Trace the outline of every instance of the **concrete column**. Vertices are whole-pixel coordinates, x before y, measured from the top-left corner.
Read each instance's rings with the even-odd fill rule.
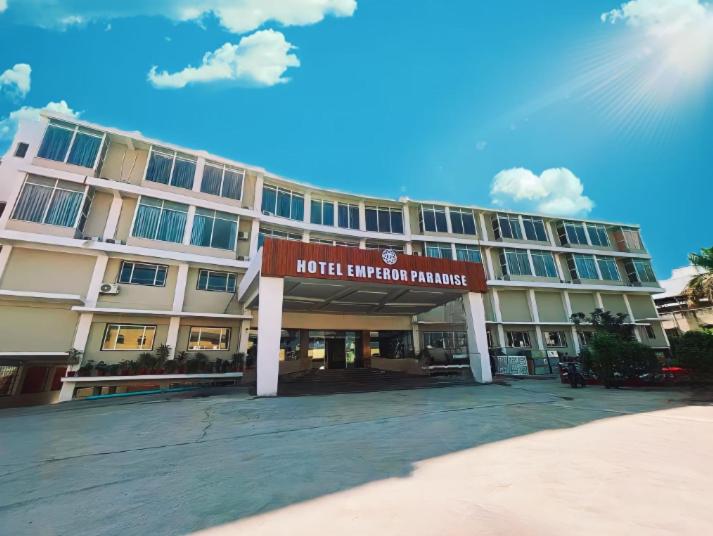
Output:
[[[0,282],[2,279],[2,277],[7,266],[13,246],[9,245],[0,245]]]
[[[85,299],[85,305],[88,307],[96,307],[100,289],[105,273],[109,258],[107,255],[102,254],[102,255],[97,256],[90,282]]]
[[[0,229],[4,229],[9,219],[11,214],[14,210],[16,203],[24,185],[24,181],[27,176],[25,172],[20,172],[15,177],[16,183],[12,189],[10,194],[7,198],[7,203],[4,211],[0,218]]]
[[[495,274],[494,267],[492,259],[492,248],[487,247],[485,250],[485,255],[487,271],[487,279],[495,279]]]
[[[539,311],[537,306],[536,297],[534,289],[529,289],[527,295],[528,299],[528,303],[533,321],[536,323],[535,328],[537,340],[538,348],[543,351],[545,348],[543,335],[541,327],[539,324],[540,322]]]
[[[123,204],[123,199],[118,191],[114,191],[111,205],[108,214],[106,223],[102,237],[105,240],[115,238],[117,228]]]
[[[535,327],[536,335],[538,346],[539,349],[544,351],[546,348],[544,342],[543,332],[541,327],[540,325],[536,325]]]
[[[571,333],[573,340],[573,344],[575,351],[577,355],[581,352],[581,348],[579,342],[579,340],[577,330],[575,325],[571,326]]]
[[[175,356],[178,339],[180,324],[180,317],[176,316],[170,318],[166,341],[166,345],[170,347],[169,359],[174,359]]]
[[[455,243],[451,243],[451,257],[453,260],[457,260],[457,254],[456,245]]]
[[[448,234],[452,235],[453,234],[451,218],[450,217],[450,210],[448,206],[444,206],[445,212],[445,214]]]
[[[279,349],[281,329],[284,282],[284,278],[261,277],[258,290],[260,298],[258,317],[257,381],[257,396],[277,396],[279,370]]]
[[[359,240],[359,249],[366,249],[366,240],[367,239],[363,238]]]
[[[409,205],[405,203],[402,207],[402,215],[403,221],[404,233],[408,240],[410,240],[412,233],[410,216]]]
[[[481,231],[480,236],[481,240],[488,240],[489,238],[488,230],[484,213],[482,212],[478,213],[481,229]]]
[[[172,311],[177,312],[182,312],[186,289],[189,266],[186,262],[178,265],[178,270],[173,302]]]
[[[254,195],[253,208],[258,214],[262,214],[262,208],[261,210],[262,203],[263,189],[264,181],[264,177],[260,172],[256,176],[255,188]]]
[[[485,319],[485,311],[482,293],[469,292],[463,295],[463,301],[465,312],[470,365],[475,381],[482,383],[488,383],[492,382],[492,374],[488,349]]]
[[[202,157],[198,157],[196,162],[196,166],[192,190],[196,192],[200,192],[201,188],[205,165],[205,159]]]
[[[258,246],[259,231],[260,221],[257,219],[253,219],[251,223],[250,239],[250,243],[249,258],[252,259],[257,254]]]
[[[189,245],[191,241],[191,237],[193,225],[194,220],[196,212],[196,207],[193,205],[189,205],[187,215],[186,221],[186,225],[184,230],[184,234],[182,242],[185,245]]]
[[[93,318],[93,313],[81,313],[78,321],[72,346],[75,349],[81,352],[85,351],[88,338]],[[74,386],[63,382],[58,400],[61,402],[72,400],[74,395]],[[81,363],[67,366],[67,373],[71,371],[77,371],[80,367]]]
[[[364,201],[359,201],[358,205],[359,219],[359,230],[364,231],[366,231],[366,218],[365,205]]]
[[[311,219],[311,196],[312,196],[311,192],[307,191],[304,195],[304,212],[303,221],[306,223],[310,223]]]
[[[595,299],[596,307],[602,309],[603,311],[604,307],[603,300],[600,292],[595,292],[594,295]]]
[[[417,316],[413,316],[412,321],[412,333],[414,352],[417,356],[421,350],[420,326],[417,322]]]
[[[406,242],[404,245],[404,253],[410,255],[414,254],[413,253],[413,246],[411,242]]]
[[[304,231],[302,235],[302,242],[307,243],[311,242],[310,241],[310,235],[311,237],[310,231]]]
[[[635,324],[636,320],[633,314],[633,311],[630,305],[627,294],[622,294],[627,312],[630,322]],[[636,325],[634,325],[634,335],[637,341],[641,342],[642,338]]]
[[[238,343],[238,347],[237,351],[240,353],[246,354],[247,352],[249,340],[249,334],[251,326],[251,320],[247,319],[242,321],[240,329],[240,335]]]

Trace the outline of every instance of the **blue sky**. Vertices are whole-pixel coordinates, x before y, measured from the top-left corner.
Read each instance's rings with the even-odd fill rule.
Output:
[[[258,0],[170,0],[113,2],[29,0],[0,0],[0,137],[5,149],[19,108],[30,114],[50,102],[65,101],[67,108],[87,120],[118,127],[255,164],[285,176],[323,186],[395,198],[400,196],[555,212],[640,224],[660,278],[667,277],[671,268],[684,264],[687,252],[713,245],[709,189],[713,179],[713,83],[713,7],[702,0],[563,1],[466,1],[286,0],[267,7]],[[184,70],[187,66],[200,67],[204,54],[216,51],[199,70]],[[31,74],[15,65],[30,65]]]

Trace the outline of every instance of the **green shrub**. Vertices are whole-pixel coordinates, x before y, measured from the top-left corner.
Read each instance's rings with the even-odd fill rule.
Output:
[[[660,368],[654,350],[647,346],[636,341],[628,340],[608,332],[597,332],[593,337],[588,351],[585,356],[585,363],[597,376],[605,387],[611,387],[619,384],[626,380],[637,379],[643,375],[657,372]]]
[[[693,381],[709,382],[713,381],[713,332],[709,331],[689,331],[678,337],[672,338],[671,343],[673,356],[680,366],[688,370]]]

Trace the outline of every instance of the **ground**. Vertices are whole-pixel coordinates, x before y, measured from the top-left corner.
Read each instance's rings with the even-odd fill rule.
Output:
[[[182,534],[204,530],[209,534],[414,534],[533,534],[540,535],[603,534],[706,534],[713,525],[713,462],[713,406],[705,402],[693,403],[686,391],[572,389],[553,380],[532,380],[482,386],[472,385],[371,393],[256,399],[244,391],[221,392],[213,397],[147,397],[108,401],[79,401],[55,406],[2,410],[0,419],[0,533],[14,535],[146,535]]]

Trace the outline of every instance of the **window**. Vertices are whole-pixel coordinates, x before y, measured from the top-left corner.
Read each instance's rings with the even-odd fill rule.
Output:
[[[478,247],[468,245],[456,244],[456,259],[465,261],[482,263],[481,253]]]
[[[374,231],[386,233],[403,233],[403,222],[401,209],[385,207],[366,207],[365,213],[366,221],[366,229],[370,231]]]
[[[237,200],[241,199],[244,176],[244,171],[228,167],[224,165],[211,163],[206,163],[203,173],[201,188],[202,192]]]
[[[587,231],[592,245],[599,246],[608,246],[610,245],[607,231],[605,225],[591,224],[587,224]]]
[[[468,353],[467,334],[463,331],[436,331],[434,332],[423,332],[423,344],[425,348],[444,348],[448,353],[455,354],[459,354],[466,357]]]
[[[447,232],[448,230],[444,208],[431,205],[421,205],[421,218],[420,223],[422,232]]]
[[[39,157],[60,162],[64,162],[82,167],[93,168],[96,163],[99,150],[103,140],[103,134],[100,132],[59,121],[51,121],[46,131],[41,145],[38,152]]]
[[[329,226],[334,226],[334,201],[320,200],[313,199],[311,202],[311,223]]]
[[[20,368],[19,366],[7,365],[0,365],[0,396],[10,395],[13,387],[17,379]]]
[[[597,263],[603,280],[620,281],[620,276],[616,261],[613,257],[597,257]]]
[[[14,155],[15,156],[21,158],[25,158],[29,146],[27,143],[21,142],[17,145]]]
[[[528,251],[522,250],[507,249],[499,253],[502,272],[505,275],[532,275],[531,269],[527,252]]]
[[[455,208],[449,209],[450,215],[452,232],[458,234],[476,235],[475,219],[472,210],[467,210]]]
[[[529,240],[546,242],[548,240],[543,219],[531,217],[523,217],[522,219],[526,238]]]
[[[78,221],[77,228],[79,231],[83,231],[87,220],[89,216],[89,214],[94,197],[94,190],[91,188],[89,188],[83,202]]]
[[[656,335],[654,330],[652,326],[650,325],[645,325],[644,327],[648,339],[656,339]]]
[[[263,186],[262,209],[263,213],[282,217],[300,221],[304,220],[304,195],[282,188],[270,185]]]
[[[272,237],[282,239],[300,241],[302,240],[302,234],[292,233],[276,229],[265,227],[260,227],[258,238],[258,249],[263,246],[265,237]]]
[[[638,259],[625,259],[625,265],[629,279],[632,283],[641,282],[647,282],[656,283],[656,277],[649,261]]]
[[[153,198],[141,197],[138,205],[132,232],[132,236],[136,237],[177,243],[181,243],[183,239],[187,217],[187,206]]]
[[[559,237],[562,244],[587,245],[588,244],[584,227],[582,223],[565,222],[558,228],[559,232]]]
[[[518,216],[512,215],[499,214],[494,216],[492,220],[494,233],[496,239],[504,238],[517,239],[522,239],[522,230],[520,226],[520,221]]]
[[[566,347],[566,334],[562,331],[544,331],[545,343],[548,348],[562,348]]]
[[[568,260],[568,265],[572,279],[599,279],[594,258],[592,255],[573,255]]]
[[[205,327],[191,327],[189,335],[188,350],[228,350],[230,342],[231,328]]]
[[[118,283],[161,287],[165,286],[168,267],[164,265],[148,264],[125,261],[122,261]]]
[[[531,253],[535,275],[541,277],[557,278],[558,276],[554,258],[552,253],[543,251],[532,251]]]
[[[581,346],[587,346],[591,343],[594,333],[595,332],[587,331],[578,331],[577,334],[580,345]]]
[[[191,244],[194,245],[229,250],[234,250],[236,243],[238,218],[234,215],[217,211],[198,208],[195,215],[191,235]]]
[[[643,249],[641,242],[640,235],[638,231],[633,229],[623,229],[621,231],[625,248],[630,249],[638,250]]]
[[[507,347],[531,348],[529,333],[524,331],[506,331],[507,339]]]
[[[221,272],[202,269],[199,272],[197,284],[197,290],[212,291],[234,293],[236,289],[236,274],[225,272]]]
[[[435,258],[452,259],[452,249],[450,244],[432,243],[426,243],[425,248],[425,256]]]
[[[195,175],[196,161],[189,157],[180,155],[173,151],[163,149],[159,149],[152,146],[150,150],[149,159],[145,179],[149,181],[164,184],[169,184],[173,186],[188,189],[192,189]]]
[[[74,227],[84,195],[84,186],[68,182],[37,177],[33,177],[26,180],[17,201],[12,217],[17,220],[28,221],[66,227]]]
[[[382,251],[388,249],[393,250],[398,253],[403,253],[403,245],[396,245],[377,242],[367,241],[365,244],[365,249],[370,250],[378,250]]]
[[[156,326],[150,325],[109,324],[108,324],[106,328],[101,349],[103,351],[142,350],[153,350]]]
[[[339,202],[338,205],[338,226],[342,228],[351,229],[359,229],[359,212],[358,205],[343,203]]]
[[[488,348],[492,348],[495,347],[493,336],[491,330],[486,330],[487,342]]]
[[[334,243],[335,246],[350,247],[358,248],[360,247],[359,243],[346,241],[335,240]]]

